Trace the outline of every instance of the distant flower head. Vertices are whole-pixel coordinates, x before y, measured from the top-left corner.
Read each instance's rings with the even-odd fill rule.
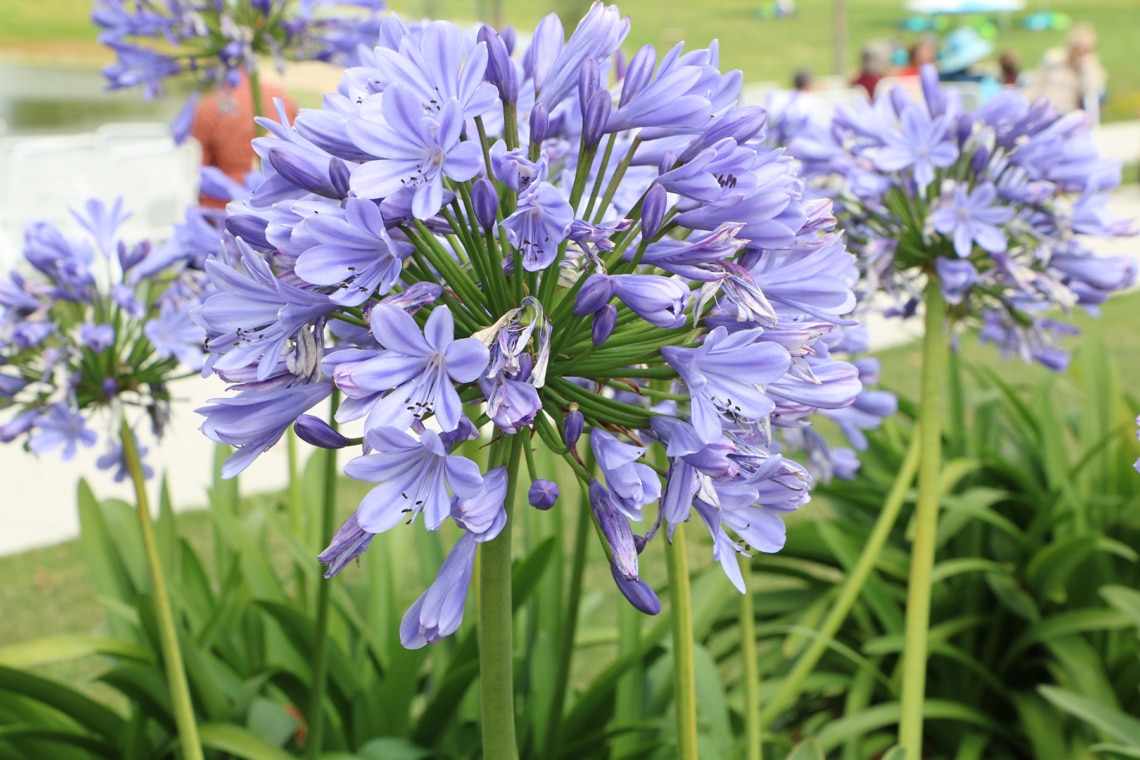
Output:
[[[184,252],[162,251],[145,242],[128,245],[120,237],[122,223],[129,217],[119,199],[110,205],[94,199],[72,211],[78,230],[68,231],[42,221],[28,225],[23,261],[6,274],[0,290],[0,407],[11,418],[0,422],[0,442],[24,441],[27,449],[37,454],[59,451],[65,460],[72,459],[80,447],[93,447],[105,430],[107,452],[97,460],[98,467],[115,470],[116,480],[124,476],[118,417],[126,413],[137,428],[142,417],[157,437],[162,435],[170,399],[168,384],[175,377],[200,369],[205,356],[202,346],[206,333],[187,316],[205,288],[205,273],[193,266]]]
[[[235,88],[243,75],[257,74],[259,57],[272,58],[280,71],[287,61],[354,61],[360,47],[375,44],[380,30],[384,0],[181,0],[96,0],[90,18],[100,30],[99,41],[114,51],[117,60],[103,70],[109,89],[141,87],[147,100],[167,92],[167,79],[188,74],[205,86],[224,84]],[[187,135],[194,101],[193,95],[171,127],[178,142]]]
[[[1014,90],[1004,91],[972,111],[964,111],[955,91],[941,89],[933,68],[922,71],[923,103],[912,102],[900,89],[882,94],[871,104],[838,111],[829,129],[807,126],[791,140],[790,152],[801,161],[811,193],[832,198],[853,250],[860,255],[861,297],[884,291],[894,299],[888,313],[908,314],[925,278],[937,278],[954,320],[970,320],[992,333],[1004,325],[994,342],[1056,370],[1066,364],[1051,337],[1057,331],[1037,325],[1048,307],[1094,309],[1110,293],[1134,281],[1134,267],[1120,260],[1095,258],[1082,243],[1082,238],[1134,234],[1130,225],[1113,218],[1106,208],[1107,191],[1119,183],[1120,164],[1098,156],[1087,121],[1081,113],[1061,115],[1043,100],[1031,103]]]

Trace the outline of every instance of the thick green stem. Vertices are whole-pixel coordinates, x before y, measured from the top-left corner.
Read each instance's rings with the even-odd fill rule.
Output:
[[[948,342],[944,326],[946,306],[938,279],[932,276],[927,286],[925,300],[925,328],[919,424],[920,446],[919,482],[908,589],[905,625],[899,742],[910,760],[921,759],[923,739],[923,719],[932,583],[940,492],[942,388],[946,370]]]
[[[136,441],[132,430],[125,417],[121,420],[120,437],[125,462],[135,490],[138,519],[151,581],[160,646],[169,688],[173,713],[181,747],[183,760],[202,760],[203,755],[188,683],[181,655],[177,632],[151,521],[142,465]]]
[[[507,461],[508,487],[505,504],[508,515],[503,531],[492,541],[481,544],[479,552],[479,636],[483,753],[483,757],[510,760],[518,758],[514,710],[513,658],[512,629],[513,625],[511,555],[514,499],[517,493],[519,464],[526,435],[521,433],[512,437],[510,454]]]
[[[566,616],[563,628],[558,634],[560,638],[558,656],[542,757],[551,758],[556,756],[562,713],[574,649],[574,643],[589,536],[592,531],[590,515],[591,511],[586,484],[580,482],[580,495],[570,582],[565,611]]]
[[[814,639],[797,661],[761,714],[762,723],[766,724],[790,703],[804,680],[814,669],[856,602],[897,520],[900,511],[917,472],[920,446],[917,430],[903,463],[862,551],[839,593],[837,598],[818,630],[819,636]]]
[[[306,753],[309,758],[318,758],[322,751],[324,728],[324,705],[327,688],[329,621],[331,605],[331,582],[321,582],[317,586],[316,616],[314,636],[311,691],[307,714],[308,730]],[[337,450],[322,450],[315,455],[323,457],[323,488],[320,517],[320,549],[326,547],[334,535],[337,485]],[[336,409],[339,401],[335,392],[331,404],[331,409]],[[335,425],[330,410],[330,424]]]
[[[674,686],[679,760],[698,760],[693,630],[692,625],[692,600],[685,539],[684,524],[677,526],[672,538],[672,543],[666,546],[666,551],[673,635]]]
[[[745,760],[762,760],[762,721],[760,711],[760,678],[756,646],[756,634],[752,592],[750,588],[751,567],[747,557],[740,557],[741,571],[745,589],[741,597],[740,615],[742,660],[745,695]]]

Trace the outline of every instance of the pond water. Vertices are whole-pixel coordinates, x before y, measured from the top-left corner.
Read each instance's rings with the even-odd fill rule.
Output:
[[[143,100],[141,89],[107,91],[105,80],[99,71],[37,67],[0,63],[0,126],[0,133],[9,136],[86,132],[108,122],[171,121],[184,99],[176,94],[150,101]]]

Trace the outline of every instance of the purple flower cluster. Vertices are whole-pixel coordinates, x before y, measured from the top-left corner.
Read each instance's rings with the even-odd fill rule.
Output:
[[[160,438],[168,416],[169,398],[168,383],[178,375],[203,368],[205,331],[190,320],[190,308],[199,301],[206,285],[204,273],[175,241],[154,249],[147,241],[129,245],[119,237],[119,228],[128,217],[118,200],[111,207],[90,199],[81,212],[72,212],[83,234],[70,235],[45,221],[32,223],[26,228],[23,269],[14,269],[0,283],[0,408],[12,414],[0,424],[0,442],[24,441],[27,448],[36,454],[60,450],[64,460],[73,459],[79,446],[93,447],[99,436],[89,425],[95,413],[106,412],[108,452],[98,459],[98,467],[115,470],[116,481],[125,477],[119,433],[119,416],[138,410],[149,423],[155,438]]]
[[[1094,312],[1110,293],[1132,284],[1136,265],[1126,257],[1095,257],[1086,246],[1086,238],[1135,234],[1128,224],[1113,218],[1106,210],[1107,192],[1120,183],[1120,163],[1098,156],[1083,113],[1060,114],[1043,100],[1031,103],[1015,90],[1006,90],[972,111],[962,109],[957,91],[940,88],[933,67],[922,71],[924,102],[912,102],[901,89],[882,94],[873,102],[838,111],[829,129],[804,126],[788,147],[800,161],[812,192],[831,198],[853,249],[861,253],[862,297],[885,291],[894,298],[893,313],[913,314],[923,278],[937,277],[954,319],[980,319],[982,339],[1056,370],[1067,366],[1068,354],[1053,343],[1057,323],[1044,319],[1043,312],[1058,306],[1066,311],[1078,305]]]
[[[237,87],[241,73],[252,74],[257,70],[257,56],[272,57],[282,69],[286,60],[344,61],[355,55],[360,45],[371,46],[376,40],[383,0],[304,0],[298,3],[279,0],[96,0],[91,20],[101,29],[99,41],[114,50],[117,60],[103,71],[112,89],[142,86],[147,99],[165,91],[165,79],[189,71],[208,84],[223,82]]]
[[[432,531],[450,519],[465,531],[434,584],[408,613],[400,632],[406,646],[420,646],[450,634],[459,625],[476,544],[494,537],[508,518],[509,477],[513,435],[564,457],[588,493],[618,587],[634,606],[652,614],[660,605],[638,570],[638,555],[664,520],[669,536],[696,512],[715,540],[714,554],[739,587],[738,553],[778,551],[785,539],[781,515],[807,502],[812,477],[790,457],[786,440],[803,440],[816,410],[838,412],[854,403],[862,388],[860,367],[833,358],[858,276],[825,202],[808,201],[783,152],[764,146],[764,110],[736,107],[742,76],[717,69],[717,49],[657,51],[646,45],[626,63],[619,51],[630,24],[615,8],[596,3],[568,38],[555,15],[540,21],[526,50],[514,50],[515,34],[486,27],[467,37],[449,23],[384,21],[378,46],[316,110],[302,110],[293,124],[262,121],[271,136],[254,141],[267,175],[248,199],[229,203],[227,226],[237,241],[207,267],[216,289],[197,314],[208,335],[211,368],[238,392],[201,410],[207,436],[239,447],[225,473],[236,474],[294,423],[303,439],[324,446],[363,445],[345,472],[375,486],[321,557],[331,577],[367,548],[373,534],[420,520]],[[528,501],[541,510],[556,506],[560,485],[531,473]],[[302,413],[337,390],[339,432]],[[489,472],[459,450],[482,433],[491,438]],[[876,424],[874,402],[846,420],[856,430]],[[656,523],[634,536],[656,504]]]

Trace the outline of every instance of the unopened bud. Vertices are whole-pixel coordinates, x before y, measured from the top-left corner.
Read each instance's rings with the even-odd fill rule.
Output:
[[[472,203],[476,220],[484,230],[490,230],[495,224],[499,201],[498,193],[493,183],[488,178],[484,177],[475,181],[472,186],[471,193]]]
[[[582,132],[584,145],[588,147],[596,146],[600,141],[612,109],[612,97],[606,89],[598,89],[591,97],[585,109]]]
[[[658,183],[654,183],[646,193],[642,208],[642,238],[647,241],[652,239],[658,232],[665,215],[668,198],[666,189]]]
[[[617,314],[617,308],[612,304],[606,304],[594,314],[592,325],[592,341],[594,346],[601,346],[612,334],[616,326]]]
[[[550,509],[555,503],[560,493],[559,487],[550,480],[540,478],[535,480],[530,487],[528,491],[528,501],[531,506],[544,511]]]
[[[350,445],[352,441],[335,430],[325,421],[313,415],[303,414],[294,422],[294,431],[301,440],[314,446],[325,449],[337,449],[344,448]]]
[[[534,144],[541,144],[546,138],[549,126],[549,114],[546,105],[540,102],[535,104],[531,112],[529,121],[530,141]]]
[[[613,296],[613,286],[608,275],[597,273],[589,276],[580,289],[576,297],[573,310],[574,315],[580,317],[597,312]]]
[[[518,85],[516,69],[510,57],[510,52],[503,38],[490,27],[485,25],[480,28],[478,35],[478,40],[485,43],[488,51],[488,60],[485,72],[486,79],[498,89],[502,101],[506,103],[516,103],[518,96]]]
[[[584,415],[576,409],[567,414],[564,421],[563,440],[568,448],[574,448],[584,429]]]

